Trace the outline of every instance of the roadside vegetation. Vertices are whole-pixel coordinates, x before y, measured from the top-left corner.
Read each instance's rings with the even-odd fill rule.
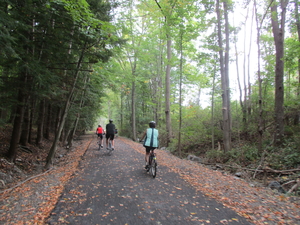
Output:
[[[3,177],[8,177],[6,168],[23,167],[28,164],[39,162],[45,170],[51,168],[60,154],[60,148],[70,149],[76,136],[95,129],[98,124],[105,125],[109,119],[113,119],[121,135],[137,141],[150,121],[155,120],[160,133],[160,145],[181,159],[193,155],[199,157],[202,163],[217,168],[227,169],[234,173],[243,172],[244,179],[259,179],[267,185],[274,180],[287,187],[285,191],[299,196],[300,152],[300,25],[298,2],[274,1],[270,4],[265,1],[209,1],[173,0],[109,1],[92,0],[72,1],[65,0],[17,1],[8,0],[0,3],[0,124],[3,140],[0,146],[1,160],[0,168]],[[0,178],[3,187],[7,187],[7,179]],[[28,161],[27,155],[33,155]]]

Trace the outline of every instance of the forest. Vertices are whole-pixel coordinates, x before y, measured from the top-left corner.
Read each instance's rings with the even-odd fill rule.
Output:
[[[204,158],[207,163],[228,164],[260,171],[292,175],[296,182],[300,169],[300,23],[298,0],[239,0],[235,1],[223,0],[130,0],[126,1],[118,0],[6,0],[0,2],[0,129],[11,128],[9,145],[1,145],[1,157],[15,163],[22,146],[33,145],[42,147],[41,142],[46,139],[51,141],[51,148],[47,149],[47,156],[44,160],[46,169],[52,166],[58,145],[72,146],[74,136],[96,128],[98,124],[104,125],[112,118],[120,134],[137,142],[151,120],[156,121],[160,136],[160,145],[179,157],[184,158],[191,154]]]

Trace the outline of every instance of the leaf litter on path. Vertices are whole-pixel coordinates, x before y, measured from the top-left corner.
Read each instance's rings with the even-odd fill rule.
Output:
[[[252,187],[245,181],[236,179],[232,176],[218,171],[211,170],[200,164],[183,159],[178,158],[167,151],[156,149],[159,164],[167,167],[172,171],[179,174],[184,180],[190,184],[197,190],[210,197],[215,199],[227,207],[232,209],[255,224],[300,224],[300,208],[299,204],[290,202],[288,197],[283,197],[274,193],[270,189]],[[0,219],[1,224],[44,224],[45,220],[50,214],[62,193],[66,183],[72,176],[78,168],[79,163],[92,140],[91,138],[86,140],[69,154],[66,164],[58,167],[44,176],[40,176],[25,183],[10,192],[5,192],[0,195],[1,204]],[[144,154],[144,148],[141,144],[125,138],[119,137],[121,141],[140,153]],[[223,224],[227,224],[228,221],[219,221]],[[195,217],[194,211],[189,214]],[[174,188],[180,191],[180,186]],[[206,224],[210,221],[202,221]],[[102,184],[93,184],[96,186]],[[119,206],[124,207],[121,203]],[[182,202],[183,205],[187,203]],[[236,218],[230,219],[235,220]]]
[[[235,211],[240,215],[248,219],[255,224],[289,224],[293,225],[300,224],[300,206],[298,203],[290,201],[289,197],[284,198],[280,195],[267,188],[255,187],[251,187],[249,183],[241,179],[237,179],[231,175],[210,169],[196,162],[178,158],[167,151],[157,149],[156,152],[159,165],[164,165],[174,172],[179,174],[184,180],[190,184],[197,190],[210,197],[214,198],[225,206]],[[144,153],[144,147],[140,144],[122,137],[122,141],[129,145],[138,152]]]
[[[66,183],[72,176],[78,167],[79,163],[89,146],[92,140],[91,136],[87,136],[89,137],[73,149],[65,157],[62,165],[57,165],[49,172],[43,176],[39,176],[27,182],[21,184],[21,185],[10,191],[5,191],[0,194],[0,224],[10,225],[11,224],[44,224],[45,219],[49,216],[51,212],[54,208],[63,190]]]

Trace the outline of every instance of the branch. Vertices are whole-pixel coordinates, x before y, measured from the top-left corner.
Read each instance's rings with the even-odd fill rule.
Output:
[[[61,68],[47,67],[49,69],[53,69],[66,70],[74,70],[83,71],[92,72],[95,70],[83,70],[73,69]]]
[[[230,168],[246,170],[255,172],[265,172],[274,173],[285,174],[289,174],[300,171],[300,168],[288,170],[275,170],[268,167],[261,169],[258,168],[262,166],[260,164],[256,169],[241,167],[233,166],[224,164],[212,163],[207,163],[201,162],[201,164],[208,165],[220,165],[224,167],[230,167]]]
[[[300,171],[300,168],[296,169],[286,170],[275,170],[271,168],[267,167],[263,169],[264,171],[269,172],[275,173],[286,174],[290,174],[294,172]]]
[[[77,62],[72,62],[74,63],[70,62],[72,63],[52,63],[55,64],[77,64]],[[86,64],[85,63],[89,64],[93,64],[95,62],[82,62],[82,64]]]
[[[297,189],[300,185],[300,179],[298,179],[297,182],[287,193],[290,193]]]
[[[4,194],[3,193],[11,191],[17,187],[20,186],[26,182],[40,176],[44,175],[52,170],[54,168],[52,168],[50,169],[45,172],[41,174],[39,174],[35,176],[33,176],[18,184],[12,187],[0,192],[0,194]]]
[[[268,11],[268,10],[271,6],[274,1],[275,0],[271,0],[273,1],[270,1],[270,3],[265,12],[265,14],[264,14],[260,24],[259,30],[261,30],[262,25],[263,21],[265,18]]]

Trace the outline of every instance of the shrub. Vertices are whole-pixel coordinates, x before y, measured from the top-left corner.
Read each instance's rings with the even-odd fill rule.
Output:
[[[257,160],[259,156],[258,153],[256,146],[247,145],[243,145],[243,146],[239,148],[235,148],[230,151],[225,153],[225,152],[217,150],[212,150],[208,151],[206,155],[210,162],[224,163],[230,161],[240,164],[248,165],[249,164]]]
[[[224,163],[228,161],[228,154],[225,154],[225,152],[218,150],[209,150],[208,152],[207,150],[206,157],[207,157],[209,162],[220,163]]]
[[[300,150],[298,140],[294,141],[290,140],[286,142],[282,148],[272,148],[268,155],[267,160],[270,166],[271,167],[275,169],[286,169],[295,168],[300,165]]]

